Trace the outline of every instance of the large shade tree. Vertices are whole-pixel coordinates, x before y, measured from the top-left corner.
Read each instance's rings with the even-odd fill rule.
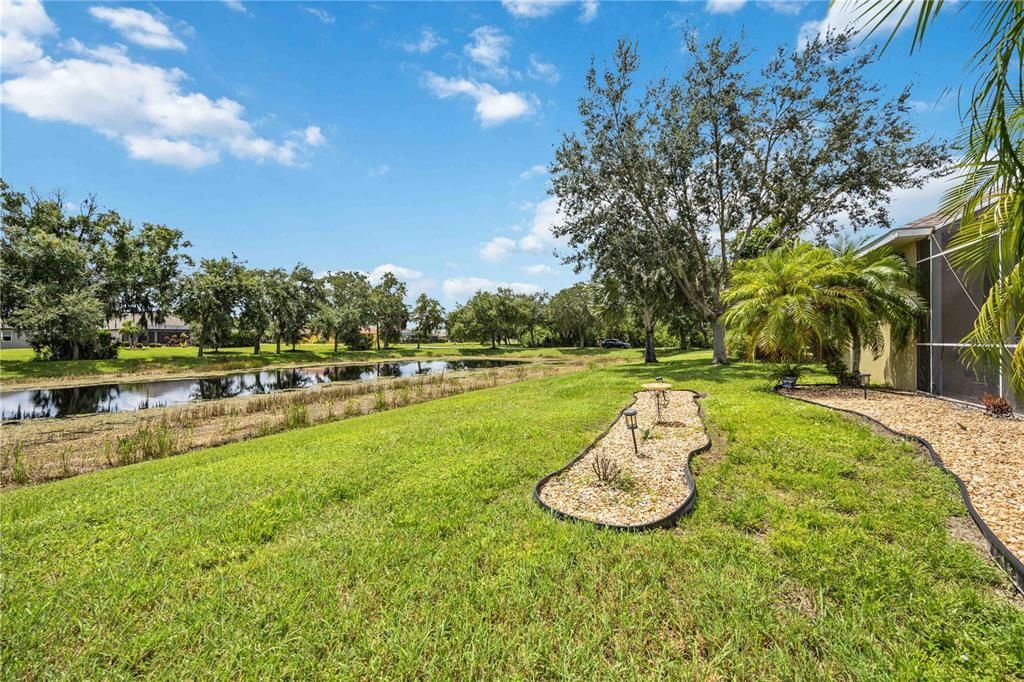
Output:
[[[417,348],[421,347],[421,342],[430,340],[445,321],[445,312],[440,302],[424,293],[420,293],[411,312],[410,320],[416,327]]]
[[[739,257],[771,249],[809,231],[823,239],[837,233],[841,219],[854,228],[889,224],[887,204],[893,189],[917,187],[943,170],[948,157],[944,145],[919,140],[909,117],[909,88],[890,98],[863,74],[873,58],[871,50],[856,50],[845,35],[828,35],[790,53],[780,49],[764,68],[754,73],[746,67],[747,53],[737,44],[727,44],[717,37],[701,45],[692,35],[686,41],[692,64],[678,81],[660,80],[642,86],[635,81],[640,64],[635,43],[620,40],[612,65],[600,73],[592,66],[579,107],[581,129],[563,136],[552,166],[552,193],[558,197],[562,220],[553,230],[567,239],[572,252],[566,259],[581,267],[595,264],[615,243],[614,235],[626,227],[658,257],[686,306],[713,326],[713,361],[726,363],[725,330],[719,319],[725,307],[721,294]]]

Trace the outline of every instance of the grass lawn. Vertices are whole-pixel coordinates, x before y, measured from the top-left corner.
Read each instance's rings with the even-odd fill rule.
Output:
[[[557,521],[537,508],[530,496],[535,480],[563,464],[603,429],[650,370],[622,365],[511,385],[15,491],[2,496],[3,623],[0,659],[4,677],[273,677],[679,679],[708,677],[789,678],[1008,679],[1024,671],[1024,610],[1005,599],[1007,580],[969,545],[949,538],[947,519],[966,516],[953,483],[904,444],[883,439],[829,411],[770,394],[762,370],[750,366],[710,367],[706,353],[677,356],[656,370],[682,387],[707,391],[708,420],[728,438],[728,447],[695,460],[698,508],[673,531],[621,534]]]
[[[264,344],[261,355],[254,355],[251,348],[227,348],[198,357],[196,349],[187,347],[164,347],[120,350],[119,357],[112,360],[34,361],[32,349],[4,349],[0,354],[0,381],[9,384],[65,378],[82,379],[109,374],[202,372],[240,370],[286,364],[306,364],[322,362],[342,362],[439,356],[456,357],[490,356],[543,357],[587,357],[595,355],[612,355],[642,359],[642,349],[607,351],[597,348],[524,348],[516,346],[493,348],[478,344],[437,343],[424,345],[418,350],[415,344],[399,344],[387,350],[348,351],[342,346],[338,353],[333,353],[333,344],[300,344],[294,352],[285,347],[280,354],[274,353],[274,344]]]

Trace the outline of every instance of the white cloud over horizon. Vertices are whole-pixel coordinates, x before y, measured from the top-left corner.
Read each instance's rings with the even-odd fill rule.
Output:
[[[478,291],[495,291],[499,288],[508,288],[518,293],[536,293],[543,291],[541,287],[532,283],[499,281],[478,277],[455,277],[445,279],[442,284],[442,290],[444,297],[450,301],[463,302]]]
[[[526,180],[541,176],[547,175],[548,171],[547,167],[542,164],[535,164],[519,174],[519,178],[522,180]],[[531,208],[534,205],[530,204]]]
[[[535,19],[549,16],[556,11],[567,6],[578,4],[580,8],[579,21],[583,23],[589,23],[596,18],[599,6],[598,0],[583,0],[579,3],[572,0],[502,0],[502,5],[510,14],[518,19]]]
[[[554,273],[555,269],[548,265],[544,264],[533,264],[535,265],[523,266],[523,271],[532,275],[541,275]]]
[[[123,46],[87,47],[73,37],[62,45],[72,55],[61,59],[44,53],[42,40],[58,31],[38,0],[19,3],[3,0],[4,79],[0,85],[1,105],[37,120],[65,122],[86,127],[120,143],[132,158],[189,169],[217,163],[224,154],[243,160],[298,165],[302,151],[324,143],[323,134],[316,125],[292,132],[279,142],[258,135],[240,103],[227,97],[212,98],[203,93],[184,89],[190,77],[180,68],[156,66],[133,60]]]
[[[484,127],[494,126],[510,120],[532,114],[537,105],[536,99],[530,95],[514,92],[501,92],[491,85],[464,78],[448,78],[428,71],[423,76],[422,83],[434,96],[443,99],[459,95],[467,96],[476,103],[475,109],[476,117]]]

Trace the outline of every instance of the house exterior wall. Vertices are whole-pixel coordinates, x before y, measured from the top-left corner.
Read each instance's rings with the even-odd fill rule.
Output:
[[[870,373],[870,382],[884,384],[900,390],[912,391],[916,389],[917,363],[916,338],[910,339],[903,348],[897,350],[892,342],[890,326],[884,325],[882,332],[884,341],[881,354],[875,359],[871,348],[866,346],[861,350],[860,367],[861,373]],[[909,243],[892,251],[904,258],[911,268],[916,268],[916,243]],[[847,357],[848,364],[852,355]]]
[[[956,221],[936,226],[929,235],[908,241],[895,249],[915,270],[921,294],[928,304],[928,317],[910,344],[899,352],[893,348],[888,329],[884,330],[885,343],[880,356],[876,360],[868,347],[861,351],[861,372],[870,373],[872,382],[886,384],[901,390],[915,390],[963,401],[979,404],[985,393],[1004,395],[1017,410],[1024,404],[1024,396],[1014,395],[1006,376],[995,370],[984,368],[970,369],[963,362],[961,341],[970,329],[991,285],[986,277],[965,273],[952,264],[948,243],[959,227]],[[1007,339],[1006,349],[1012,353],[1019,339]]]

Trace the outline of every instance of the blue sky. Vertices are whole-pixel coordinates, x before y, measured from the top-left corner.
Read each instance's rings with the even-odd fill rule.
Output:
[[[744,38],[760,64],[778,45],[797,46],[801,34],[847,23],[850,10],[820,2],[741,1],[630,3],[613,2],[373,3],[256,2],[44,3],[3,0],[2,175],[18,189],[62,187],[75,201],[90,193],[135,222],[161,222],[184,229],[196,256],[236,254],[255,267],[290,266],[300,260],[316,270],[393,268],[416,292],[427,291],[449,305],[480,289],[506,283],[522,290],[556,290],[576,279],[554,256],[549,227],[557,218],[543,172],[561,133],[576,128],[576,104],[591,57],[605,59],[621,35],[639,40],[644,76],[679,75],[688,63],[681,49],[684,31]],[[870,73],[894,93],[907,83],[914,85],[915,117],[924,135],[948,137],[959,127],[955,95],[973,45],[955,25],[966,18],[950,9],[934,29],[921,52],[908,56],[910,35],[901,34]],[[901,192],[892,203],[897,223],[933,210],[942,188],[934,184],[922,192]]]

